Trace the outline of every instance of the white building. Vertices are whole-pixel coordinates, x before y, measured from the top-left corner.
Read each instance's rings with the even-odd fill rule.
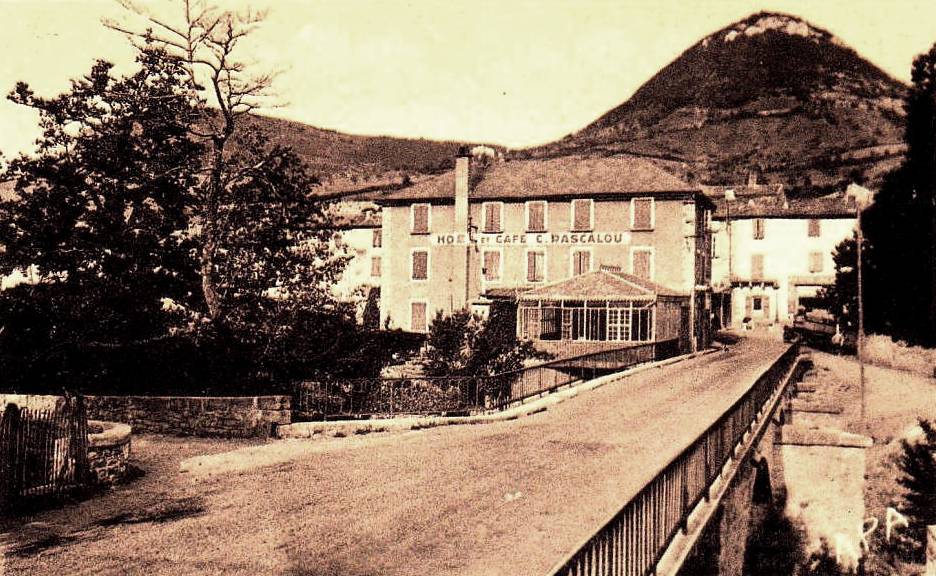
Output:
[[[852,236],[856,223],[854,205],[849,205],[840,193],[817,198],[789,199],[784,195],[781,187],[749,186],[733,188],[735,200],[725,200],[725,188],[708,189],[707,193],[716,201],[713,268],[713,283],[716,294],[716,320],[726,325],[739,325],[746,317],[755,323],[788,323],[800,307],[814,308],[819,289],[834,284],[835,274],[833,254],[838,243]]]
[[[350,258],[339,281],[332,287],[334,292],[340,299],[353,301],[357,304],[359,320],[370,321],[373,328],[378,328],[381,278],[383,265],[382,258],[383,249],[381,215],[380,209],[374,203],[364,200],[342,200],[333,209],[333,224],[337,230],[335,245]],[[368,314],[372,308],[373,314]]]

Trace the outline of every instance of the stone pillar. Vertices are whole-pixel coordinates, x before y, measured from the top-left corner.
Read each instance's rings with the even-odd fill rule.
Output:
[[[936,525],[928,525],[926,533],[927,534],[926,543],[926,559],[925,576],[936,576]]]

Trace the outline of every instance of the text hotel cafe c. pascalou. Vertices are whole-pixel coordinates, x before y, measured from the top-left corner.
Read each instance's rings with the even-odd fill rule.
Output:
[[[467,155],[457,156],[455,170],[376,199],[382,207],[381,325],[424,333],[437,311],[449,313],[465,307],[483,313],[492,306],[513,306],[518,310],[518,334],[542,344],[562,339],[600,347],[603,343],[646,342],[665,336],[682,337],[686,348],[707,344],[710,297],[711,248],[708,229],[712,203],[698,190],[645,160],[629,156],[575,157],[473,164]],[[540,313],[529,312],[534,296],[543,291],[544,297],[537,300]]]

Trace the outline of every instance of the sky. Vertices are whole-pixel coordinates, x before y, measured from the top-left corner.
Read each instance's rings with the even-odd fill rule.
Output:
[[[520,147],[549,142],[581,128],[625,100],[650,77],[702,37],[760,10],[786,12],[832,32],[857,52],[898,79],[909,82],[912,59],[936,42],[936,0],[577,0],[307,0],[251,0],[250,7],[271,9],[264,23],[244,46],[258,68],[280,70],[275,86],[279,106],[264,113],[346,132],[484,142]],[[101,26],[101,17],[119,18],[125,15],[114,0],[0,0],[0,21],[7,23],[0,35],[0,93],[7,94],[18,80],[27,81],[39,94],[50,96],[68,89],[68,80],[86,73],[96,58],[113,61],[121,73],[132,70],[133,52],[124,37]],[[37,134],[35,113],[4,100],[0,104],[0,150],[8,157],[29,149]],[[170,17],[173,0],[136,0]],[[247,0],[225,0],[224,6],[247,5]]]

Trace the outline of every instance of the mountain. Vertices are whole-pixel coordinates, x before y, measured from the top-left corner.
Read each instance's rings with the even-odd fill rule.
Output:
[[[407,177],[411,178],[452,169],[454,158],[459,146],[474,146],[470,143],[438,141],[423,139],[354,135],[318,128],[298,122],[258,115],[246,117],[246,125],[258,128],[275,144],[288,145],[307,162],[313,172],[319,176],[328,191],[337,192],[372,186],[392,185]]]
[[[581,130],[557,142],[518,153],[530,157],[583,153],[630,153],[656,157],[680,168],[684,176],[706,184],[733,184],[743,180],[751,169],[762,173],[764,181],[814,189],[833,187],[861,173],[872,182],[898,163],[903,150],[903,97],[907,87],[858,55],[830,33],[793,16],[762,11],[703,38],[638,89],[631,98]]]

